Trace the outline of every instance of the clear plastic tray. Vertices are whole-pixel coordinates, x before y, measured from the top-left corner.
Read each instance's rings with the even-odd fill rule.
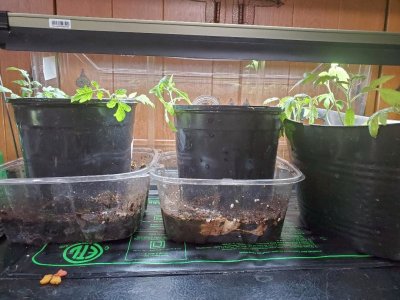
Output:
[[[279,239],[293,186],[293,185],[303,180],[304,176],[299,170],[285,160],[278,158],[276,165],[274,179],[257,180],[207,179],[200,179],[178,178],[176,154],[170,152],[161,155],[156,168],[151,170],[151,176],[155,181],[158,188],[164,224],[167,236],[172,240],[196,243],[219,243],[236,242],[253,243]]]
[[[48,242],[63,243],[77,241],[93,241],[115,240],[125,238],[134,233],[138,227],[144,213],[150,182],[149,171],[157,159],[157,154],[154,150],[136,147],[133,151],[133,172],[109,175],[38,178],[24,178],[24,164],[22,159],[16,160],[0,166],[0,215],[7,238],[12,242],[32,244],[40,244]]]

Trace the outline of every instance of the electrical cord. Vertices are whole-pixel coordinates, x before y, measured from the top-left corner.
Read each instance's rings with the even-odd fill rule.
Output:
[[[10,112],[6,103],[6,96],[5,92],[2,92],[3,101],[2,106],[3,104],[3,110],[5,110],[7,114],[7,117],[11,132],[12,136],[13,143],[16,156],[18,159],[20,156],[20,154],[18,150],[18,147],[15,134]],[[0,85],[3,86],[3,83],[1,73],[0,76]],[[5,119],[3,119],[3,127],[6,128]]]

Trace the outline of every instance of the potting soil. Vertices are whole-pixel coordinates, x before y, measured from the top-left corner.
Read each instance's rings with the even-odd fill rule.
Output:
[[[250,244],[234,243],[198,245],[172,242],[167,240],[165,235],[162,217],[160,212],[158,196],[149,196],[146,214],[139,231],[128,239],[112,242],[92,243],[50,244],[39,247],[16,244],[9,244],[4,241],[0,244],[5,253],[4,258],[4,270],[0,277],[19,277],[38,278],[42,275],[61,268],[67,270],[69,278],[116,277],[169,274],[186,274],[202,272],[222,272],[227,270],[240,271],[275,269],[290,269],[324,267],[349,267],[353,265],[378,266],[393,264],[388,261],[377,260],[367,255],[358,253],[349,248],[347,244],[337,239],[314,235],[299,226],[298,221],[298,214],[295,197],[291,198],[283,229],[281,238],[275,241]]]

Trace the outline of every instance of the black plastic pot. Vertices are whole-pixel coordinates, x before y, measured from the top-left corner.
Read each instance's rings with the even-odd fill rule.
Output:
[[[348,127],[340,126],[308,125],[286,120],[285,127],[291,146],[293,161],[305,175],[306,180],[301,183],[298,196],[301,219],[306,226],[313,231],[323,234],[340,236],[347,242],[351,243],[358,251],[381,257],[400,260],[400,127],[400,123],[381,126],[377,139],[370,137],[367,126],[356,126]]]
[[[125,120],[120,123],[115,119],[113,110],[106,107],[105,102],[96,101],[85,104],[71,104],[69,99],[7,99],[13,105],[17,126],[19,131],[27,177],[47,177],[97,175],[122,173],[131,171],[131,145],[133,134],[134,112],[135,104],[129,104],[132,108],[132,113],[127,114]]]
[[[262,179],[273,178],[279,134],[281,123],[279,118],[280,108],[276,108],[261,106],[223,106],[193,105],[179,105],[174,107],[176,112],[175,123],[177,129],[176,138],[176,143],[179,177],[185,178],[220,179],[224,178],[241,179]]]

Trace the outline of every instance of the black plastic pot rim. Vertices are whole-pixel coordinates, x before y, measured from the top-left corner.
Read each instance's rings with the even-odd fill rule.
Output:
[[[288,121],[299,125],[300,126],[301,125],[305,127],[310,127],[329,128],[364,128],[367,130],[368,130],[368,126],[367,124],[363,125],[354,125],[350,126],[340,125],[336,125],[316,124],[307,124],[293,120],[289,119],[286,119],[285,122]],[[387,120],[388,123],[385,125],[379,125],[382,126],[400,126],[400,120]]]
[[[276,158],[278,162],[283,164],[295,173],[294,177],[289,178],[275,179],[233,179],[228,178],[220,179],[210,179],[188,178],[183,178],[172,176],[163,176],[159,174],[159,171],[164,168],[164,164],[160,163],[163,159],[177,159],[176,152],[172,151],[170,152],[166,152],[160,155],[157,162],[154,167],[150,170],[150,174],[152,179],[159,183],[166,183],[182,185],[186,184],[191,185],[201,185],[210,186],[221,185],[226,186],[249,185],[275,186],[288,185],[292,185],[304,180],[305,178],[302,172],[293,165],[287,161],[279,157]]]
[[[199,112],[252,112],[266,113],[267,112],[273,114],[280,114],[282,111],[282,109],[278,107],[262,106],[246,106],[224,105],[174,105],[175,112],[190,112],[194,113]]]
[[[104,97],[102,100],[97,99],[93,99],[87,102],[83,103],[76,102],[72,103],[70,98],[6,98],[6,102],[15,105],[22,105],[45,106],[64,106],[77,105],[100,106],[106,106],[109,99]],[[137,104],[136,100],[130,99],[123,99],[122,102],[129,104]]]

